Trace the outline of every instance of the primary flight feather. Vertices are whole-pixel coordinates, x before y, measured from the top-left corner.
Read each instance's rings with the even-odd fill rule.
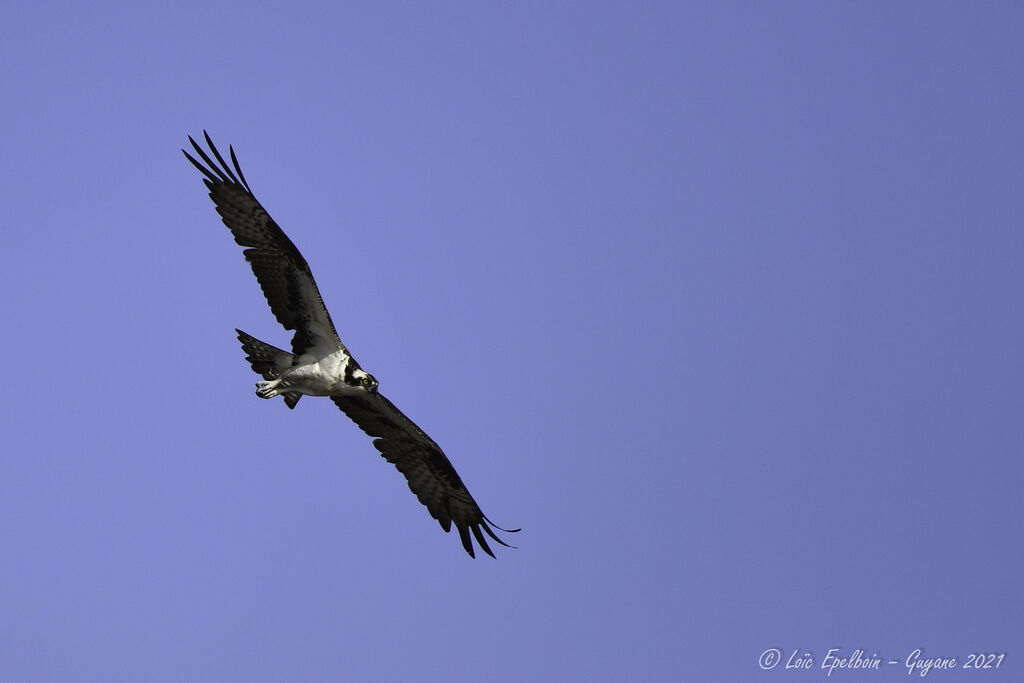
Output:
[[[378,380],[361,368],[340,340],[305,258],[252,194],[233,149],[229,146],[230,166],[203,131],[212,157],[190,136],[189,141],[201,160],[182,150],[188,160],[200,170],[218,213],[243,251],[277,320],[288,330],[294,331],[290,353],[261,341],[236,328],[236,332],[253,370],[264,378],[256,384],[258,397],[268,399],[281,395],[289,408],[294,408],[302,395],[327,396],[369,436],[374,437],[373,446],[406,477],[409,487],[447,533],[454,525],[469,556],[476,557],[470,533],[485,552],[493,557],[486,536],[507,547],[490,526],[511,533],[519,530],[501,529],[485,516],[440,447],[378,391]]]

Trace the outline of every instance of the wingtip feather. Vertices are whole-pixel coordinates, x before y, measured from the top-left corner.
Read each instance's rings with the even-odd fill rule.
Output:
[[[480,547],[491,557],[496,559],[480,529],[479,525],[474,524],[470,527]]]
[[[469,531],[468,527],[461,525],[456,525],[464,548],[471,557],[475,559],[475,555]]]
[[[232,145],[229,145],[229,153],[235,170],[243,186],[251,192],[249,186],[238,161]]]
[[[221,169],[231,181],[237,184],[242,184],[234,174],[230,166],[226,162],[214,144],[211,138],[204,129],[204,137],[210,149],[213,153],[219,163]]]

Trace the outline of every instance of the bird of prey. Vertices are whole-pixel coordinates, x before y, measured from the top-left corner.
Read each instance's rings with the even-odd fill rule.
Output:
[[[304,257],[254,196],[242,172],[233,149],[229,147],[231,166],[227,164],[204,130],[205,139],[213,158],[189,135],[189,140],[202,163],[183,149],[185,156],[202,174],[215,208],[243,251],[276,319],[285,329],[294,331],[289,353],[235,329],[252,370],[264,378],[256,384],[258,397],[268,399],[280,395],[289,408],[294,408],[302,396],[327,396],[371,438],[376,449],[405,476],[413,493],[447,533],[454,523],[466,552],[475,558],[470,532],[487,555],[494,556],[483,533],[501,545],[509,547],[489,526],[511,534],[519,529],[502,529],[485,516],[440,447],[378,391],[378,381],[358,364],[341,341]]]

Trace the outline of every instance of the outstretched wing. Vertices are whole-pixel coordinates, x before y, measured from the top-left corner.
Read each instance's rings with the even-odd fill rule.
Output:
[[[204,180],[217,211],[239,245],[246,247],[244,254],[252,269],[276,318],[286,329],[295,331],[292,341],[293,354],[302,354],[308,349],[323,345],[334,348],[343,347],[321,297],[309,266],[299,251],[253,195],[242,173],[233,149],[229,147],[232,169],[217,150],[208,134],[204,131],[205,139],[216,162],[189,136],[190,142],[205,165],[182,149],[184,154],[205,176]]]
[[[378,393],[367,393],[359,395],[331,396],[332,400],[366,433],[375,438],[373,443],[387,461],[393,463],[407,479],[409,487],[445,531],[449,532],[453,523],[458,531],[465,549],[471,557],[475,557],[470,531],[487,555],[494,556],[481,529],[493,540],[506,547],[511,547],[496,535],[488,523],[507,533],[519,531],[502,529],[488,519],[469,493],[453,466],[436,443],[403,414],[385,397]]]

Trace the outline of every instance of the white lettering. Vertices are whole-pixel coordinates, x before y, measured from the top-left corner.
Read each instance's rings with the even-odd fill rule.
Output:
[[[809,669],[813,667],[814,663],[813,653],[805,652],[801,657],[799,654],[799,650],[794,650],[787,661],[785,668],[788,669]]]
[[[827,671],[827,676],[831,676],[832,672],[837,669],[873,669],[878,670],[882,659],[877,658],[877,653],[869,657],[865,657],[863,649],[858,649],[853,652],[850,657],[838,657],[834,654],[840,651],[838,648],[832,648],[828,652],[822,662],[821,669]]]
[[[922,658],[922,650],[916,649],[908,655],[905,663],[908,675],[910,675],[916,671],[920,677],[925,677],[931,670],[944,670],[955,669],[957,665],[957,661],[955,657],[949,658]]]

